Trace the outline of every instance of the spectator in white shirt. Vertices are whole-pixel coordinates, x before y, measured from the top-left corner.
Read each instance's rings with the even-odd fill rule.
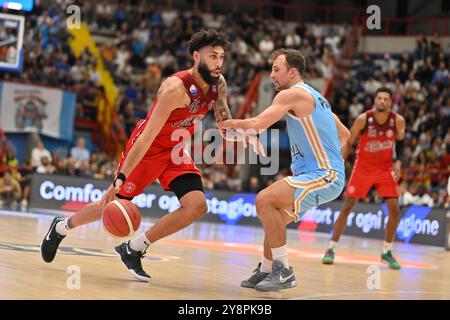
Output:
[[[41,165],[41,160],[43,157],[47,157],[51,163],[52,157],[50,153],[47,149],[45,149],[44,145],[40,139],[36,143],[36,147],[32,149],[31,160],[31,164],[34,169]]]
[[[299,35],[295,33],[295,31],[294,30],[290,30],[288,34],[286,35],[285,40],[285,46],[288,48],[292,48],[300,46],[301,42],[301,39]]]
[[[349,112],[352,118],[352,119],[356,119],[357,116],[361,114],[364,109],[364,107],[359,101],[357,96],[353,97],[352,103],[349,107]]]
[[[405,180],[400,185],[400,197],[399,201],[401,206],[405,206],[415,204],[416,200],[416,197],[408,190],[408,186]]]
[[[38,167],[36,171],[37,173],[44,174],[53,174],[55,170],[55,168],[51,163],[47,157],[43,157],[41,160],[41,164]]]
[[[414,76],[414,72],[410,72],[408,78],[409,79],[405,82],[404,87],[405,91],[406,91],[410,88],[411,88],[415,91],[419,91],[421,87],[420,83],[416,80]]]
[[[369,76],[369,78],[364,84],[364,88],[367,93],[374,95],[376,91],[380,86],[380,83],[373,78],[373,76]]]
[[[274,43],[270,36],[271,35],[267,35],[260,41],[259,45],[259,49],[262,54],[265,58],[268,58],[271,53],[274,49]]]

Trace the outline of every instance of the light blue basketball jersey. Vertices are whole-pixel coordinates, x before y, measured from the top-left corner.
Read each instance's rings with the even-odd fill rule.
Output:
[[[320,93],[310,86],[302,82],[293,86],[306,90],[313,96],[315,104],[314,110],[311,115],[302,117],[297,117],[289,113],[285,116],[291,151],[292,162],[291,167],[294,176],[322,169],[329,170],[334,170],[345,175],[344,163],[335,120],[329,103]]]

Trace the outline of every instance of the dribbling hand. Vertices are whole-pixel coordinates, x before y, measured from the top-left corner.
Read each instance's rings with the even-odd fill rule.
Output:
[[[100,208],[102,212],[105,207],[106,207],[106,205],[114,199],[116,195],[120,190],[124,182],[125,181],[120,178],[116,177],[113,183],[109,187],[103,196],[100,202]]]

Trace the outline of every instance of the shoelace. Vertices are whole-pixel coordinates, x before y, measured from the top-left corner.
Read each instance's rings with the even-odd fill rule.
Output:
[[[281,274],[283,270],[282,268],[274,270],[267,276],[266,280],[271,281],[269,280],[277,279]]]

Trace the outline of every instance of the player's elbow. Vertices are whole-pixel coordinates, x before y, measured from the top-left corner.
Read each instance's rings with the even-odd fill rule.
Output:
[[[343,128],[340,139],[341,141],[341,145],[343,146],[345,145],[349,142],[351,135],[350,131],[347,128]]]

